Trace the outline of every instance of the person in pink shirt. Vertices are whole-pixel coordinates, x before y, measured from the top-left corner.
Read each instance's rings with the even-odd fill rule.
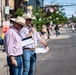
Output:
[[[21,17],[18,16],[17,18],[13,19],[10,20],[13,22],[13,26],[5,33],[4,40],[4,47],[7,54],[7,61],[9,68],[10,75],[22,75],[22,58],[21,57],[23,53],[21,41],[21,36],[20,38],[19,32],[23,27],[25,24],[25,19]]]

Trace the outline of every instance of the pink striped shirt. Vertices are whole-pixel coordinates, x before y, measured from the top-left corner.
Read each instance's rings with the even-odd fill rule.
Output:
[[[4,38],[4,42],[5,50],[8,56],[12,55],[15,56],[22,55],[23,51],[22,51],[21,38],[18,32],[18,30],[13,27],[9,29],[6,33]]]

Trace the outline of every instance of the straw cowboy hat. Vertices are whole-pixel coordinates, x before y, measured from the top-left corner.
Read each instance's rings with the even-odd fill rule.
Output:
[[[26,22],[24,18],[19,16],[16,18],[12,18],[10,19],[11,21],[19,24],[23,26],[25,26],[25,22]]]
[[[30,20],[35,19],[35,16],[30,14],[25,14],[27,13],[23,14],[23,18],[26,19],[32,19]]]

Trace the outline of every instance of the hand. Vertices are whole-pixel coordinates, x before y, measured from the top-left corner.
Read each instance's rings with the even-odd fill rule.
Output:
[[[47,45],[46,50],[49,50],[49,46],[48,47]]]
[[[30,31],[34,33],[35,28],[32,27]]]
[[[34,32],[34,28],[31,28],[28,35],[27,36],[27,37],[32,36]]]
[[[14,57],[11,57],[12,64],[15,66],[18,66],[17,62]]]

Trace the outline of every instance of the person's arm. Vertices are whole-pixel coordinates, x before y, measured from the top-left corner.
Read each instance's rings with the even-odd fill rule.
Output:
[[[19,34],[20,32],[21,37],[25,38],[32,36],[32,35],[34,32],[34,28],[32,27],[29,32],[28,29],[25,27],[24,27],[20,30]],[[25,36],[26,37],[24,37],[24,36]]]
[[[34,28],[32,27],[30,31],[29,30],[29,34],[25,37],[33,36],[32,35],[34,32]]]
[[[36,34],[38,41],[46,47],[46,50],[50,50],[49,49],[48,43],[47,45],[46,42],[42,40],[42,39],[38,33],[37,31]]]
[[[43,44],[46,48],[46,50],[49,50],[49,46],[48,43],[47,45],[45,41],[41,40],[40,39],[40,43]]]
[[[7,54],[10,58],[12,62],[13,65],[17,66],[17,62],[14,57],[13,50],[13,43],[12,32],[10,31],[6,36],[5,34],[4,43],[5,50]]]

